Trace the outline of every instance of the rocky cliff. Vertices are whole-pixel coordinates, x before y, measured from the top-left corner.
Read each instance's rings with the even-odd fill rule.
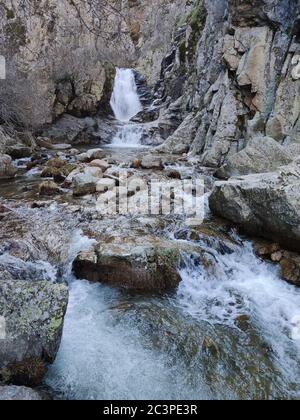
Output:
[[[176,18],[188,8],[183,0],[172,1],[160,0],[151,1],[129,0],[102,0],[98,1],[66,0],[59,1],[49,0],[36,1],[28,0],[2,0],[0,4],[0,53],[7,58],[7,81],[1,83],[1,107],[7,109],[1,111],[2,118],[10,118],[34,128],[50,122],[67,112],[80,117],[96,113],[101,102],[108,102],[115,66],[137,67],[145,73],[150,83],[154,83],[160,70],[160,64],[169,47]]]
[[[181,110],[185,111],[186,118],[178,130],[164,145],[163,150],[175,150],[181,136],[184,147],[193,155],[200,155],[202,164],[206,166],[218,167],[223,165],[230,157],[245,148],[251,138],[257,135],[270,137],[294,153],[299,153],[300,134],[299,129],[300,95],[300,55],[299,32],[300,2],[296,0],[279,1],[273,0],[262,1],[224,0],[205,1],[197,0],[191,12],[180,22],[175,32],[173,49],[162,70],[160,90],[162,100],[168,102],[181,101]],[[181,132],[187,121],[190,128],[184,137]]]

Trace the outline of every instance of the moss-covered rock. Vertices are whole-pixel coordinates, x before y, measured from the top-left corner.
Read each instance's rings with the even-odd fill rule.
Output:
[[[76,165],[72,164],[69,163],[60,159],[50,159],[47,164],[47,165],[42,172],[41,175],[42,178],[54,178],[55,183],[56,182],[63,182],[68,175],[76,169]]]
[[[86,279],[92,281],[105,283],[114,286],[139,292],[159,292],[176,288],[181,280],[178,270],[181,255],[179,249],[174,243],[149,237],[144,239],[141,243],[138,238],[126,238],[122,244],[98,244],[94,249],[79,254],[75,261],[73,266],[75,275],[79,278]]]
[[[68,301],[68,291],[66,286],[42,281],[31,283],[25,281],[4,280],[0,282],[0,316],[1,322],[0,357],[0,383],[12,383],[16,385],[35,386],[41,383],[45,374],[46,364],[54,362],[60,343],[64,318]]]

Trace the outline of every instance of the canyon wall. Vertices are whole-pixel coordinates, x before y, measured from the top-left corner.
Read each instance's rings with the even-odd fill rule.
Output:
[[[192,156],[200,157],[201,165],[217,168],[230,165],[220,170],[219,176],[226,177],[239,172],[232,157],[250,147],[249,155],[259,156],[270,153],[265,147],[263,151],[252,150],[249,141],[257,136],[271,140],[262,143],[271,148],[270,157],[283,149],[291,156],[299,154],[300,132],[299,120],[300,96],[300,0],[121,0],[117,1],[109,0],[63,0],[58,2],[53,0],[2,0],[0,7],[0,51],[7,59],[7,81],[0,81],[0,106],[2,123],[10,120],[35,129],[54,121],[66,113],[79,117],[91,116],[101,110],[107,110],[116,66],[135,67],[153,89],[160,133],[166,141],[160,150],[175,153],[187,152]]]
[[[175,103],[180,95],[181,109],[187,118],[178,129],[167,141],[162,149],[166,151],[176,150],[181,137],[181,152],[185,149],[193,155],[201,155],[201,163],[206,166],[219,167],[228,161],[232,156],[246,147],[250,139],[258,135],[267,136],[285,147],[291,154],[300,153],[300,124],[299,120],[300,104],[300,2],[296,0],[275,1],[214,0],[210,1],[198,0],[190,13],[176,30],[170,58],[162,72],[160,84],[161,100],[166,103]]]
[[[7,80],[0,82],[0,99],[2,119],[11,119],[34,128],[50,123],[67,112],[79,117],[90,115],[98,111],[101,102],[107,104],[111,89],[115,66],[130,67],[138,67],[147,77],[150,84],[154,84],[159,75],[161,62],[170,45],[173,29],[177,18],[189,8],[185,1],[179,0],[89,0],[85,1],[81,0],[1,0],[0,5],[0,54],[6,56],[7,66]]]

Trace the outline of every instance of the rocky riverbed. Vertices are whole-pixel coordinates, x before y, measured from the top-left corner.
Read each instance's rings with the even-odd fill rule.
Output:
[[[1,382],[22,386],[38,387],[55,398],[158,398],[162,394],[167,398],[244,398],[296,398],[299,394],[297,381],[300,352],[297,342],[292,340],[292,320],[297,315],[300,299],[299,291],[282,280],[276,266],[257,257],[250,243],[235,234],[231,224],[212,217],[207,206],[204,224],[189,226],[185,216],[117,215],[102,215],[96,207],[97,197],[118,187],[109,184],[102,190],[103,180],[115,180],[121,170],[148,181],[153,176],[166,182],[202,175],[206,180],[206,194],[212,189],[213,179],[210,171],[182,157],[181,163],[171,155],[149,156],[149,150],[100,148],[77,151],[47,152],[44,160],[37,156],[31,161],[19,162],[18,177],[1,186],[1,247],[0,266],[2,277],[0,307],[6,322],[6,338],[1,341]],[[3,395],[14,396],[15,389],[3,388]],[[30,395],[20,388],[18,396],[36,398],[35,394]],[[129,192],[129,200],[142,191]],[[268,258],[280,249],[266,252]],[[19,292],[9,295],[10,286]],[[260,255],[264,254],[262,247],[268,245],[259,244]],[[83,194],[76,193],[79,183]],[[59,347],[63,319],[64,329]],[[67,309],[67,289],[70,295]],[[6,351],[12,345],[15,352]],[[47,189],[40,188],[47,183]]]
[[[299,399],[300,251],[300,126],[300,0],[136,0],[40,1],[2,0],[0,10],[0,400],[71,399]]]

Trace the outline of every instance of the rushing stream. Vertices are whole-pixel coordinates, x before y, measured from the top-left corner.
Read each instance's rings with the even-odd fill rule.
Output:
[[[48,281],[61,281],[69,284],[70,298],[61,345],[56,361],[49,369],[45,383],[51,387],[56,398],[73,399],[300,399],[300,342],[292,338],[292,325],[300,310],[300,290],[281,281],[276,266],[256,258],[251,243],[231,232],[229,240],[232,246],[222,248],[215,237],[208,240],[177,239],[179,229],[187,229],[184,220],[164,220],[165,224],[150,231],[160,237],[175,241],[185,241],[205,252],[207,262],[205,266],[192,256],[184,255],[182,264],[178,269],[183,280],[176,291],[163,295],[138,295],[73,278],[72,262],[80,251],[89,249],[93,242],[84,232],[87,228],[122,236],[122,225],[132,234],[142,235],[143,218],[120,217],[106,220],[78,210],[78,201],[68,198],[63,203],[63,197],[47,206],[31,208],[27,205],[31,198],[25,194],[38,184],[39,172],[33,172],[8,184],[0,183],[0,192],[10,206],[13,197],[21,202],[13,208],[14,220],[1,232],[0,266],[18,278],[33,279],[38,277]],[[125,122],[119,134],[119,144],[139,143],[128,120],[140,110],[132,71],[118,70],[112,104],[116,117]],[[13,230],[19,249],[26,250],[28,262],[11,253],[12,245],[8,240]],[[125,161],[126,150],[114,147],[112,152],[116,165]],[[206,214],[206,224],[213,216]]]

